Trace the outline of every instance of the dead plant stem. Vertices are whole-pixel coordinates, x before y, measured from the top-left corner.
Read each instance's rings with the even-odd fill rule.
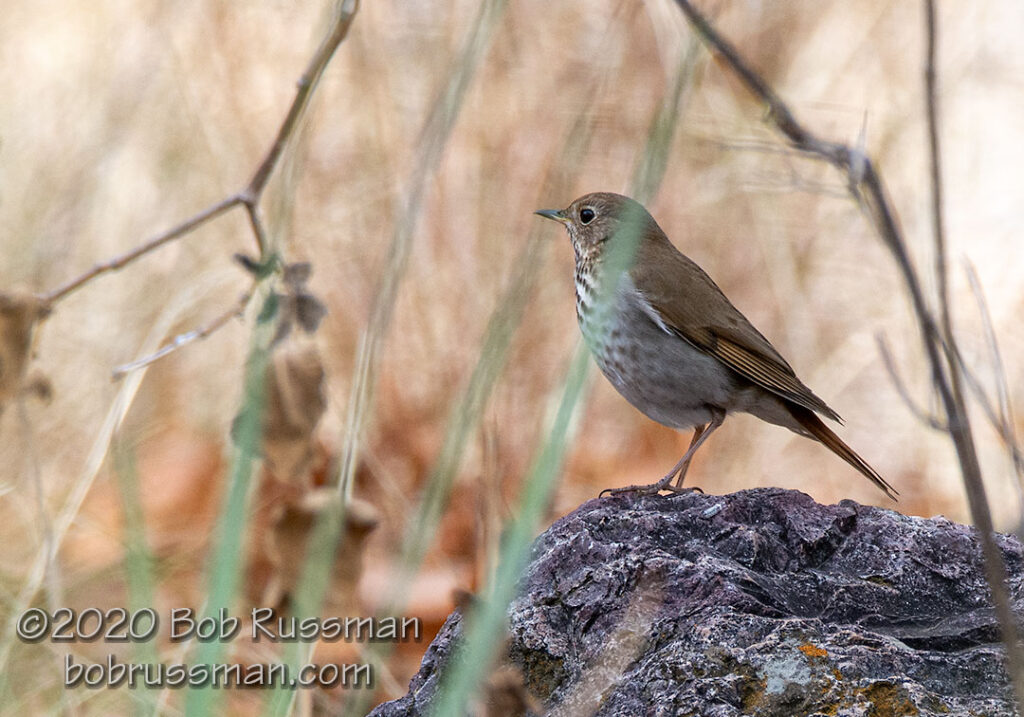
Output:
[[[1024,660],[1007,587],[1005,566],[994,537],[992,520],[985,493],[980,466],[961,386],[961,377],[954,359],[943,347],[955,349],[946,302],[944,307],[941,332],[925,299],[917,273],[912,264],[894,212],[887,197],[882,180],[866,153],[839,143],[822,140],[798,122],[788,107],[765,80],[743,60],[736,49],[722,37],[689,0],[675,0],[692,26],[716,54],[722,58],[754,95],[767,105],[769,119],[790,141],[796,149],[825,160],[847,175],[850,192],[868,212],[881,238],[892,253],[906,285],[919,326],[934,385],[947,418],[947,429],[958,456],[973,521],[979,533],[987,577],[1007,654],[1007,667],[1019,706],[1024,703]],[[943,273],[938,277],[943,295],[947,292],[944,241],[941,219],[941,195],[937,131],[933,125],[929,131],[934,134],[932,147],[933,211],[936,215],[937,247],[936,270]],[[929,7],[926,29],[928,34],[927,89],[930,119],[935,111],[934,78],[935,21],[932,0],[924,0]]]

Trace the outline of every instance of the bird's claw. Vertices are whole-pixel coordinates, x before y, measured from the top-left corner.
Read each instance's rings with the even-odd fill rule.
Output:
[[[703,495],[704,493],[703,489],[697,486],[690,486],[686,487],[676,486],[668,486],[663,489],[676,494],[680,494],[692,492],[696,492]]]
[[[606,493],[612,496],[620,495],[630,493],[634,493],[638,495],[657,495],[663,488],[658,484],[650,484],[648,485],[635,485],[617,488],[610,488],[602,490],[599,494],[599,498],[604,496]]]
[[[672,485],[670,482],[663,485],[661,482],[644,485],[634,485],[617,488],[610,488],[602,490],[599,494],[599,498],[603,497],[607,494],[614,496],[630,493],[638,495],[657,495],[664,491],[676,494],[686,493],[695,491],[704,494],[703,490],[696,486],[683,487]]]

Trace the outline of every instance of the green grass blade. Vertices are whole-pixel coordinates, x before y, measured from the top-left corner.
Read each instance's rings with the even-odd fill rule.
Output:
[[[299,619],[318,616],[327,593],[337,553],[340,547],[339,538],[342,534],[345,518],[345,507],[340,496],[335,494],[333,499],[325,508],[316,522],[307,543],[304,562],[297,589],[293,595],[292,614]],[[296,694],[295,690],[276,688],[264,705],[263,714],[269,717],[283,717],[290,713]],[[294,676],[303,665],[308,662],[313,646],[293,641],[286,646],[281,662],[288,666],[288,673]]]
[[[450,71],[445,87],[433,104],[419,141],[419,151],[389,249],[386,266],[375,294],[368,323],[360,338],[346,419],[347,430],[339,473],[339,489],[347,500],[351,497],[353,478],[358,462],[364,427],[376,384],[380,346],[386,329],[390,322],[399,286],[405,274],[413,236],[428,183],[435,175],[472,78],[490,44],[493,33],[507,5],[507,0],[489,0],[481,5],[459,57]]]
[[[527,562],[530,546],[536,527],[547,511],[557,478],[561,470],[570,436],[571,421],[574,411],[584,392],[589,365],[589,352],[579,343],[570,366],[557,412],[547,438],[527,478],[517,515],[505,532],[499,567],[495,575],[491,591],[467,620],[465,639],[448,663],[451,669],[445,673],[440,694],[431,712],[438,717],[464,714],[468,700],[488,673],[497,647],[503,642],[496,638],[504,628],[506,613],[518,580]]]
[[[441,690],[431,712],[439,717],[464,714],[469,701],[490,670],[505,622],[508,606],[514,596],[517,582],[526,566],[534,531],[547,510],[555,481],[563,463],[569,437],[571,416],[585,389],[589,353],[580,343],[577,348],[565,384],[557,415],[526,482],[519,511],[506,532],[499,565],[489,594],[467,618],[463,641],[457,648],[442,679]],[[680,100],[694,69],[689,51],[680,62],[672,92],[666,97],[653,121],[634,178],[633,195],[646,199],[655,194],[665,173],[668,152],[679,116]],[[593,310],[598,332],[607,330],[612,300],[622,274],[631,266],[640,238],[640,218],[627,214],[616,240],[609,243],[599,274],[599,294]]]
[[[265,396],[265,380],[271,341],[276,325],[274,320],[276,297],[262,283],[263,304],[254,329],[246,364],[242,402],[234,428],[235,447],[225,504],[216,528],[214,549],[208,568],[208,592],[203,617],[217,616],[221,609],[230,610],[241,581],[249,497],[255,467],[259,454],[261,419]],[[196,717],[217,714],[218,697],[224,690],[203,687],[189,689],[185,701],[185,714]],[[218,639],[200,643],[195,655],[194,664],[215,664],[222,661],[227,646]]]
[[[119,440],[114,447],[115,471],[124,517],[124,539],[125,549],[124,568],[128,597],[128,611],[133,614],[139,609],[151,609],[154,605],[154,581],[153,576],[154,560],[146,540],[145,518],[139,493],[139,476],[136,468],[134,450]],[[155,715],[157,711],[156,693],[149,690],[130,691],[131,698],[138,702],[135,714],[146,715]],[[141,640],[134,643],[135,661],[141,664],[155,664],[160,660],[154,640]]]

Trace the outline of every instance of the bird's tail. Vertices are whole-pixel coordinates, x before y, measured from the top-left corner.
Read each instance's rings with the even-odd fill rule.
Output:
[[[865,461],[822,422],[818,416],[807,408],[787,402],[786,405],[794,419],[812,436],[856,469],[882,490],[890,498],[895,501],[898,492],[886,481]]]

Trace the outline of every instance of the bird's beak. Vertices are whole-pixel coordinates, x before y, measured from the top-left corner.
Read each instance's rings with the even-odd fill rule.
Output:
[[[563,210],[557,210],[543,209],[533,212],[536,214],[541,216],[564,224],[568,224],[570,220],[565,214]]]

